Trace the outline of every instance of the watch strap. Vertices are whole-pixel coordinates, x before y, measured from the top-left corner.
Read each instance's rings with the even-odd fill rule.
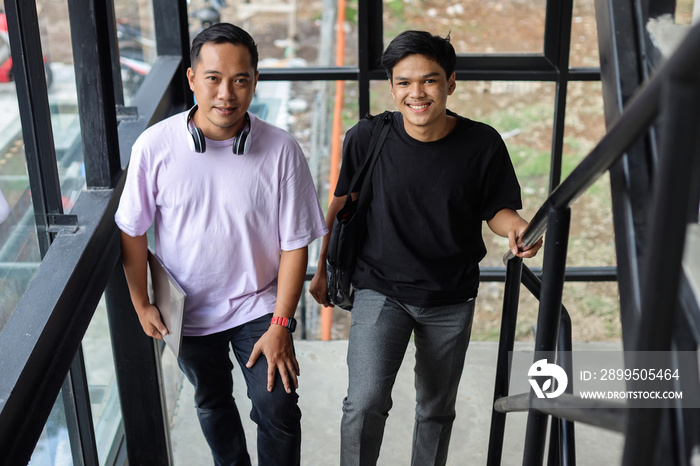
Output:
[[[295,330],[296,322],[294,318],[290,318],[278,316],[273,316],[271,320],[271,324],[275,324],[280,325],[284,327],[291,333]]]

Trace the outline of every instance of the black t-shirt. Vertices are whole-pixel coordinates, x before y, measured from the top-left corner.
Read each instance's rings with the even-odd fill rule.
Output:
[[[372,289],[407,304],[425,307],[455,304],[476,296],[479,279],[478,264],[486,252],[481,233],[482,220],[489,220],[502,208],[521,209],[520,188],[505,145],[499,134],[490,126],[447,112],[458,119],[455,128],[443,139],[426,143],[411,138],[404,129],[402,114],[393,111],[393,122],[372,174],[373,195],[367,215],[367,236],[352,279],[355,287]],[[348,131],[343,145],[343,160],[335,196],[346,195],[353,175],[364,159],[375,120],[364,119]]]

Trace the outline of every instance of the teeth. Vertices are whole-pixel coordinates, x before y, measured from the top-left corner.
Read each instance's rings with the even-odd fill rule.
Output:
[[[424,109],[428,107],[427,103],[426,105],[417,106],[411,105],[408,106],[412,108],[415,109],[420,110]]]

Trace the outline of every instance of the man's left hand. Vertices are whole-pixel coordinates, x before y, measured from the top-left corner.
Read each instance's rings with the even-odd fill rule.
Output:
[[[294,353],[291,337],[287,329],[279,325],[272,324],[266,333],[261,336],[254,346],[253,350],[246,365],[249,368],[255,364],[259,356],[262,354],[266,357],[268,365],[268,372],[267,389],[270,393],[273,390],[276,371],[279,371],[286,393],[292,393],[292,384],[294,389],[298,388],[299,365]]]

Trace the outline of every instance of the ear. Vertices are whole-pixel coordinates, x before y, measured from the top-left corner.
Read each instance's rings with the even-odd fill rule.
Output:
[[[256,71],[255,74],[255,80],[253,88],[253,92],[255,92],[257,87],[257,84],[259,80],[259,71]]]
[[[395,99],[395,97],[393,89],[393,84],[392,79],[388,79],[390,90],[391,97]]]
[[[456,75],[454,71],[449,78],[448,81],[448,89],[447,94],[450,95],[455,91],[456,87]]]
[[[190,66],[187,70],[187,77],[190,89],[190,90],[194,92],[194,77],[195,77],[193,69]]]

